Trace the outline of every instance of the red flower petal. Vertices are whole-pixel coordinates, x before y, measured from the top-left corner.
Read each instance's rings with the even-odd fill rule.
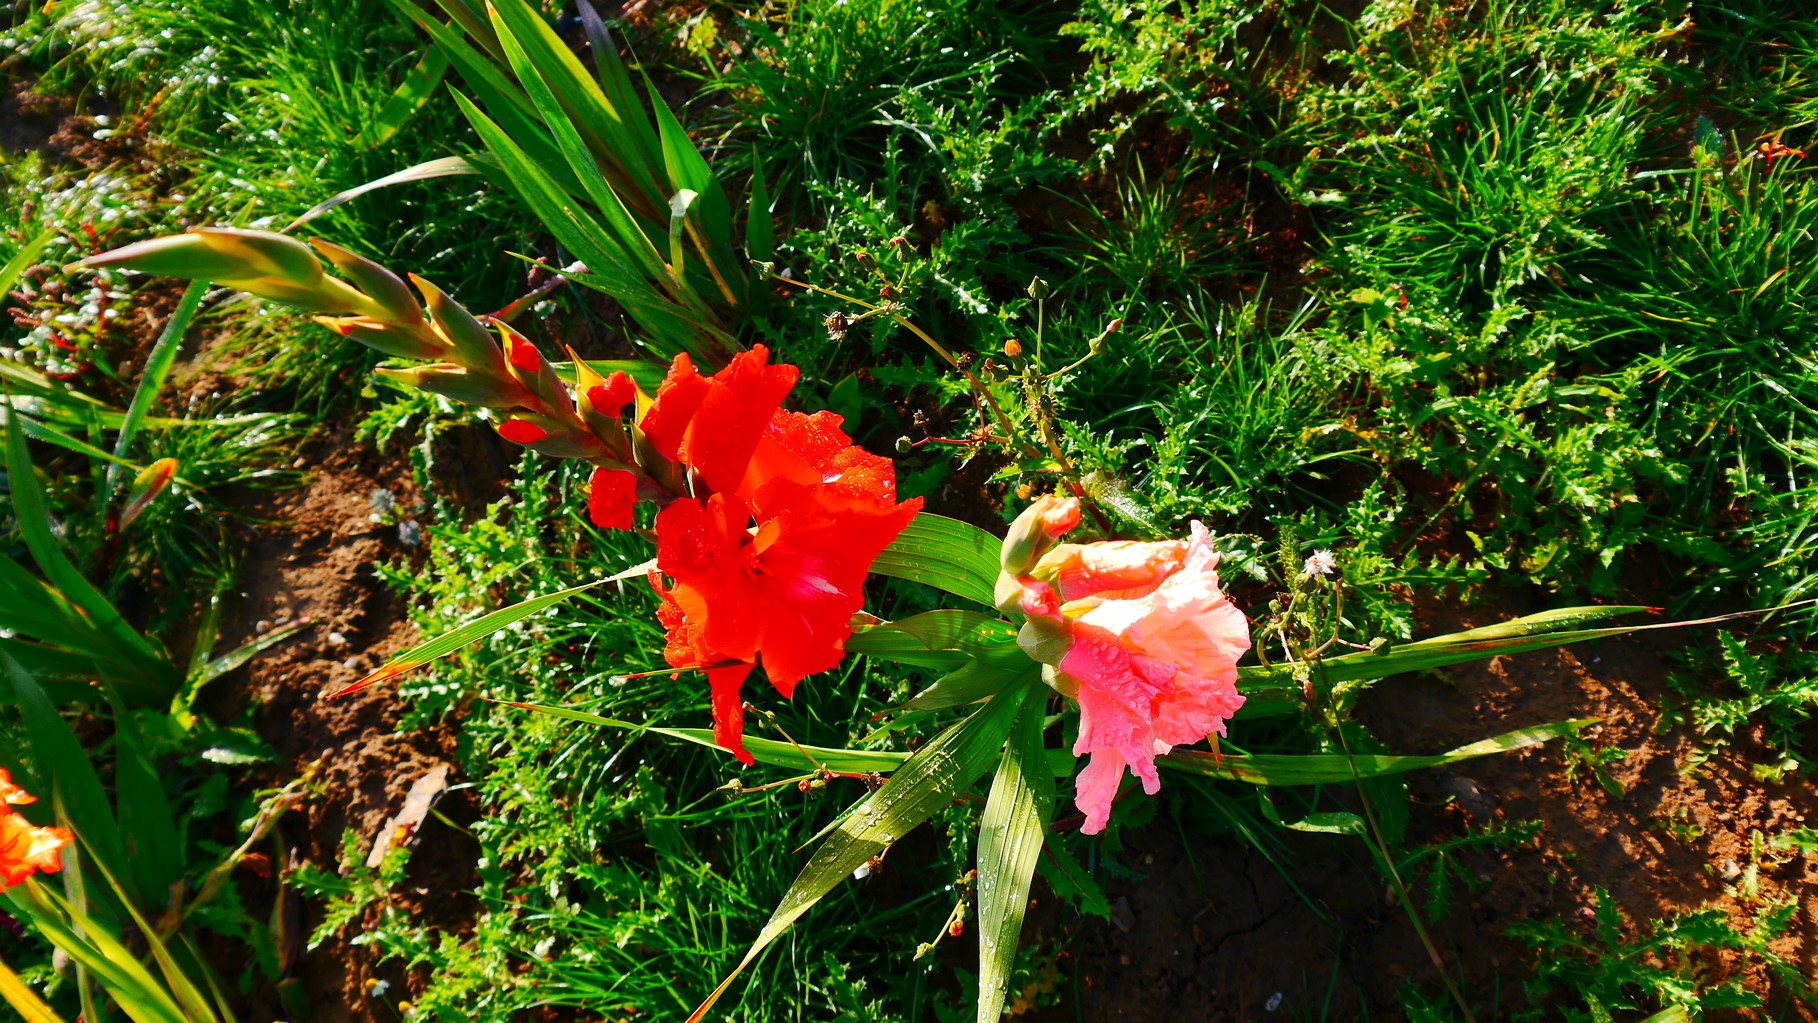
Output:
[[[746,663],[722,667],[711,668],[706,671],[710,686],[715,742],[732,753],[740,761],[748,766],[755,763],[755,759],[745,748],[742,741],[743,708],[740,690],[743,682],[754,666]]]
[[[615,470],[599,467],[594,470],[588,486],[588,505],[589,517],[594,524],[603,528],[623,529],[628,530],[634,527],[637,477],[629,471]]]
[[[635,385],[623,371],[615,371],[603,384],[592,387],[586,392],[589,403],[597,413],[616,418],[621,416],[624,406],[630,403],[635,397]]]
[[[498,426],[498,433],[506,440],[522,445],[529,445],[545,439],[548,435],[547,431],[533,423],[521,420],[510,420]]]
[[[690,421],[704,399],[709,388],[708,380],[696,371],[688,355],[684,353],[676,356],[649,409],[638,424],[659,454],[672,460],[676,458]]]
[[[543,359],[539,350],[526,338],[513,334],[510,338],[510,360],[512,365],[521,372],[527,374],[537,373],[543,365]]]
[[[736,356],[725,369],[711,378],[710,387],[692,418],[682,456],[715,491],[732,491],[740,485],[753,452],[783,400],[798,379],[799,371],[791,365],[767,365],[768,350],[760,345]]]

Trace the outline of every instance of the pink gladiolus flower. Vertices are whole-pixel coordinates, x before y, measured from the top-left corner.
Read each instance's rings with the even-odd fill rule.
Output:
[[[1083,545],[1065,544],[1049,553],[1037,566],[1036,576],[1052,583],[1064,602],[1095,595],[1107,598],[1133,598],[1147,595],[1164,579],[1181,568],[1187,556],[1188,544],[1182,541],[1141,542],[1133,541],[1108,541]]]
[[[1075,804],[1087,818],[1081,832],[1094,835],[1103,829],[1126,768],[1141,780],[1148,795],[1160,790],[1154,757],[1225,731],[1225,724],[1245,702],[1236,689],[1237,661],[1251,645],[1247,620],[1222,592],[1216,570],[1218,558],[1204,525],[1194,522],[1190,540],[1154,543],[1112,542],[1059,546],[1045,555],[1029,576],[1021,578],[1020,610],[1048,622],[1035,636],[1061,626],[1068,642],[1046,649],[1059,651],[1056,682],[1081,705],[1081,726],[1073,753],[1091,758],[1077,778]],[[1033,656],[1043,648],[1026,644]]]

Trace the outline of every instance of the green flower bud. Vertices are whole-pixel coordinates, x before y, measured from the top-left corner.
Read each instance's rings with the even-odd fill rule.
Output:
[[[1073,642],[1071,631],[1066,622],[1044,617],[1029,617],[1019,631],[1017,641],[1018,647],[1031,658],[1045,665],[1058,666],[1072,648]]]
[[[454,348],[453,359],[462,365],[500,377],[507,376],[504,356],[493,336],[472,314],[430,282],[413,274],[409,277],[424,297],[426,306],[437,329]]]
[[[310,243],[387,314],[379,318],[391,323],[407,326],[423,323],[421,307],[402,279],[385,267],[334,244],[318,239],[311,239]]]
[[[396,358],[430,359],[439,360],[446,358],[446,351],[434,334],[425,329],[415,331],[363,316],[332,317],[316,316],[316,322],[381,353]]]
[[[1039,277],[1034,277],[1028,286],[1027,293],[1030,298],[1037,301],[1045,300],[1052,292],[1050,283]]]
[[[497,408],[517,408],[532,400],[532,396],[519,384],[507,376],[489,376],[448,362],[423,366],[375,369],[376,374],[403,384],[445,396],[460,403]]]

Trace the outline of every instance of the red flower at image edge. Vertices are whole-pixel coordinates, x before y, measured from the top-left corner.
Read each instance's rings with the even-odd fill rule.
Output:
[[[834,667],[842,657],[853,614],[863,606],[862,584],[874,560],[920,510],[920,499],[896,503],[893,463],[851,444],[836,414],[794,414],[778,407],[797,377],[794,367],[766,365],[768,352],[760,346],[738,356],[723,372],[704,379],[680,356],[640,426],[658,450],[691,466],[714,492],[704,498],[684,497],[672,502],[656,516],[658,570],[674,584],[652,580],[663,601],[658,617],[669,633],[664,656],[673,668],[703,668],[709,677],[717,742],[747,764],[754,760],[743,746],[741,685],[757,662],[785,698],[804,676]]]
[[[13,783],[7,771],[0,769],[0,890],[13,887],[38,872],[54,873],[61,869],[61,851],[73,843],[73,834],[62,828],[34,826],[11,807],[35,802],[35,798]]]

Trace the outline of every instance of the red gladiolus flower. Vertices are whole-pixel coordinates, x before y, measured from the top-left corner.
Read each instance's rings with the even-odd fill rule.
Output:
[[[664,602],[658,616],[670,633],[664,656],[674,668],[706,668],[713,694],[716,740],[746,764],[754,761],[743,748],[740,686],[756,662],[786,698],[804,676],[834,667],[843,655],[851,617],[862,605],[862,585],[871,563],[920,510],[920,500],[896,503],[893,464],[852,445],[833,413],[799,414],[777,408],[797,376],[794,367],[766,365],[767,353],[760,347],[736,357],[723,373],[703,378],[680,356],[641,427],[660,451],[674,451],[714,492],[704,498],[684,497],[670,504],[657,515],[658,568],[674,585],[653,581]]]
[[[586,397],[593,409],[600,414],[615,418],[621,417],[624,406],[632,402],[636,394],[635,385],[623,371],[614,371],[604,384],[597,385],[587,390]]]
[[[26,805],[36,802],[36,798],[21,787],[12,782],[9,771],[0,767],[0,805],[0,812],[11,813],[10,805]]]
[[[714,491],[728,491],[737,487],[768,424],[800,374],[794,366],[767,364],[768,350],[761,345],[735,356],[728,367],[712,377],[700,377],[685,353],[677,357],[640,427],[660,453],[693,468]]]
[[[54,873],[61,869],[61,850],[74,842],[73,834],[62,828],[34,826],[11,807],[35,802],[36,798],[11,782],[10,775],[0,768],[0,890],[12,887],[39,872]]]
[[[594,470],[588,486],[588,508],[590,520],[599,527],[630,530],[634,527],[637,477],[628,471],[599,467]]]

